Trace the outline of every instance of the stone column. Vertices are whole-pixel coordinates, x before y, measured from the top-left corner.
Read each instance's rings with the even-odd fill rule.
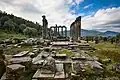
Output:
[[[43,21],[43,28],[42,31],[43,29],[42,33],[43,31],[42,35],[43,33],[43,38],[46,39],[48,34],[47,35],[48,23],[46,18],[43,14],[42,19],[43,17],[42,23]]]
[[[63,36],[64,38],[63,31],[63,27],[61,27],[62,38]]]
[[[61,27],[58,27],[58,31],[57,34],[58,32],[58,36],[59,38],[60,34],[59,28]]]
[[[67,37],[67,27],[65,27],[65,37]]]
[[[55,35],[57,38],[57,24],[55,27]]]

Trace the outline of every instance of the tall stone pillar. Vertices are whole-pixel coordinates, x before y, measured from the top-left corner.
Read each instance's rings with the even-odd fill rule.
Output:
[[[81,35],[81,16],[80,16],[78,17],[77,17],[75,21],[71,24],[70,28],[71,34],[71,38],[72,36],[73,41],[78,41],[80,39]]]
[[[63,27],[61,27],[62,38],[63,36],[64,38],[63,31]]]
[[[57,38],[57,24],[55,27],[55,35]]]
[[[65,37],[67,37],[67,27],[65,27]]]
[[[60,34],[59,28],[59,26],[58,29],[58,33],[57,31],[59,37]]]
[[[44,39],[46,39],[48,35],[48,30],[47,32],[48,26],[48,22],[45,16],[44,15],[42,16],[43,20],[42,19],[43,24],[42,35]]]

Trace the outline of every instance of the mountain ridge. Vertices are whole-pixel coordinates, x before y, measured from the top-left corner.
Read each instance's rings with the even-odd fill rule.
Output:
[[[119,34],[119,32],[111,31],[102,32],[94,30],[91,30],[81,29],[81,36],[107,36],[105,37],[110,36],[117,36],[115,35]],[[70,30],[67,31],[68,36],[70,36]]]

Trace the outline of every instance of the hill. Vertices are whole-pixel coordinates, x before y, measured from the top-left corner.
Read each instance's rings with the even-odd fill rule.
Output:
[[[84,36],[107,36],[105,37],[110,36],[115,36],[120,33],[112,31],[101,32],[93,30],[91,30],[81,29],[81,35]],[[69,37],[70,35],[70,31],[68,29],[67,34]]]
[[[23,35],[24,34],[24,30],[27,29],[26,32],[30,32],[28,31],[32,30],[30,31],[35,30],[33,32],[37,31],[35,32],[37,32],[37,37],[38,35],[41,36],[41,34],[42,30],[41,32],[42,27],[39,23],[35,22],[37,23],[31,22],[33,21],[26,20],[20,17],[15,16],[12,14],[8,14],[5,12],[0,11],[0,32],[1,30],[0,38],[5,36],[3,35],[6,34],[6,35],[9,34],[13,34],[14,37],[14,34],[18,34]],[[31,31],[31,34],[30,35],[33,33]]]
[[[111,31],[107,31],[102,34],[105,36],[114,36],[120,33],[112,31]]]

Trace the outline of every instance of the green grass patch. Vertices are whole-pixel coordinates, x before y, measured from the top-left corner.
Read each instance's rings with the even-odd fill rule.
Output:
[[[116,44],[112,44],[108,42],[102,42],[104,43],[94,44],[93,43],[93,47],[94,47],[98,49],[105,49],[106,50],[107,49],[112,50],[110,49],[114,50],[112,49],[118,49],[118,46],[117,48]],[[119,48],[119,49],[120,49],[120,48]]]
[[[6,49],[4,50],[4,54],[13,55],[18,53],[22,51],[32,51],[32,46],[23,46],[19,47],[10,49]]]
[[[75,53],[70,50],[66,49],[61,49],[63,50],[59,50],[58,53],[61,54],[67,54],[67,55],[72,57],[75,56]]]
[[[22,39],[20,38],[24,38],[26,37],[22,34],[18,33],[19,34],[13,33],[7,33],[6,31],[2,30],[0,30],[0,40],[6,39],[9,38],[17,38]]]
[[[120,47],[116,46],[116,44],[112,44],[108,42],[102,42],[104,43],[94,44],[93,45],[96,49],[100,49],[95,51],[96,52],[90,53],[90,55],[99,57],[101,59],[109,58],[113,61],[111,62],[120,62]]]

